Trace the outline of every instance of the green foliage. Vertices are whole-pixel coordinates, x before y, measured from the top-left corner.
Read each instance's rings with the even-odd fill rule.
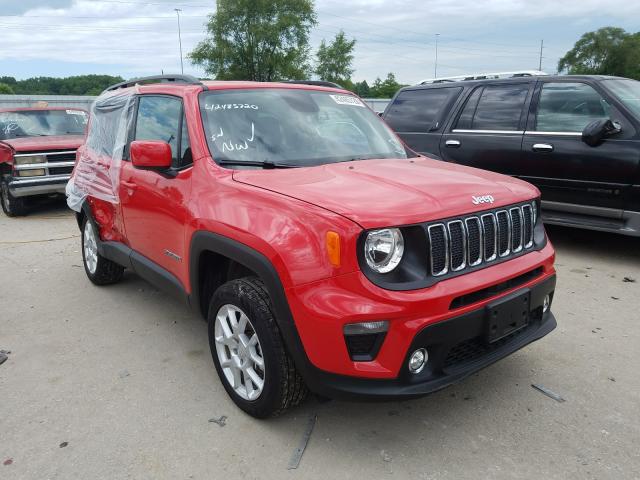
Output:
[[[353,57],[353,51],[357,40],[348,40],[344,32],[340,31],[328,46],[323,38],[316,55],[317,61],[315,72],[321,80],[333,82],[337,83],[345,87],[347,82],[351,83],[350,78],[354,71],[352,67]]]
[[[0,83],[0,94],[14,94],[14,92],[12,88],[8,85],[5,83]]]
[[[363,98],[367,98],[371,96],[371,93],[370,88],[366,80],[365,80],[361,82],[356,82],[354,87],[355,87],[353,91],[359,96]]]
[[[401,88],[405,86],[397,82],[394,73],[389,73],[384,81],[377,77],[370,89],[370,98],[390,98]]]
[[[45,77],[35,77],[22,80],[17,80],[12,77],[0,77],[0,82],[9,86],[15,94],[24,94],[79,95],[99,95],[104,89],[113,84],[124,81],[123,77],[104,75],[82,75],[63,78]]]
[[[614,27],[605,27],[595,31],[586,33],[575,43],[574,47],[561,58],[557,66],[560,72],[565,71],[570,74],[590,74],[613,75],[640,79],[640,33],[630,34],[623,29]]]
[[[189,55],[192,62],[203,67],[207,73],[221,80],[240,80],[271,81],[285,79],[307,79],[310,68],[308,62],[310,29],[317,23],[313,0],[217,0],[216,12],[210,15],[207,25],[208,37],[197,45]]]

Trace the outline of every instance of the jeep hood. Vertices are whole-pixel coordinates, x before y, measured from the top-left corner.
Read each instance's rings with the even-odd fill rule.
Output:
[[[16,152],[58,150],[67,149],[75,150],[84,143],[85,136],[79,135],[61,135],[59,136],[45,136],[23,137],[2,140],[2,142],[11,146]]]
[[[420,157],[412,159],[365,160],[302,168],[263,170],[234,170],[233,177],[235,181],[265,189],[304,201],[326,209],[348,218],[365,228],[412,224],[480,211],[532,199],[539,195],[538,190],[528,183],[503,175],[487,171]],[[473,204],[472,197],[493,196],[494,203]]]

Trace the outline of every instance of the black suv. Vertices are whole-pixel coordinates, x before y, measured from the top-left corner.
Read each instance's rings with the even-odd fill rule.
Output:
[[[412,149],[431,157],[511,175],[525,180],[537,186],[542,192],[543,220],[548,223],[574,226],[640,236],[640,82],[623,78],[600,76],[548,76],[544,75],[490,80],[442,81],[403,88],[397,93],[382,116]]]

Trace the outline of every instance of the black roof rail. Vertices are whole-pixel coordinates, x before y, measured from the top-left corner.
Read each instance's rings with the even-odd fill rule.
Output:
[[[180,83],[194,85],[205,85],[198,79],[190,75],[181,75],[177,74],[175,75],[159,75],[136,78],[115,84],[105,89],[103,93],[106,92],[129,87],[142,83]]]
[[[333,82],[326,81],[306,80],[287,80],[282,82],[283,83],[300,84],[316,86],[320,86],[333,88],[344,89],[342,86]]]

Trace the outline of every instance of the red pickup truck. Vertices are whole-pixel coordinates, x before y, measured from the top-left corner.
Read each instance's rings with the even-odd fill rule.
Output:
[[[18,216],[27,214],[29,197],[38,195],[63,194],[75,162],[76,150],[84,141],[84,135],[88,120],[88,113],[82,109],[46,107],[47,108],[26,108],[0,109],[0,197],[3,211],[9,216]]]
[[[78,161],[67,189],[69,206],[77,212],[85,271],[95,285],[118,282],[127,268],[199,310],[208,321],[212,358],[225,389],[238,406],[255,417],[273,416],[300,402],[309,390],[326,397],[386,399],[424,395],[458,381],[551,332],[557,325],[550,308],[555,288],[554,252],[541,221],[539,191],[528,183],[491,172],[433,160],[413,153],[360,98],[331,84],[200,81],[188,76],[139,79],[111,87],[94,102],[86,145],[78,150]]]

